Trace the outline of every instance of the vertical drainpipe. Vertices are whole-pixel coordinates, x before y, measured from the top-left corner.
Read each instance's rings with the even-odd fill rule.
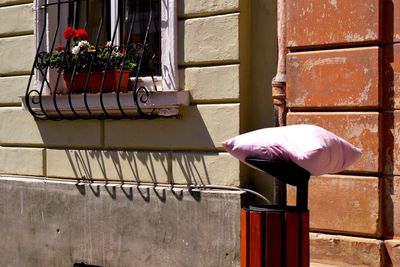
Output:
[[[286,43],[286,0],[277,0],[277,29],[278,49],[278,53],[277,72],[275,76],[272,81],[272,93],[274,108],[275,123],[274,127],[285,126],[286,124],[286,115],[287,111],[286,106],[286,56],[287,52]],[[274,204],[279,205],[286,205],[286,184],[275,179],[274,186]]]

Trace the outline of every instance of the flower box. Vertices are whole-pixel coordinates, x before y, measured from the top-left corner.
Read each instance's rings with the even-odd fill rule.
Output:
[[[71,27],[67,27],[64,32],[64,38],[67,42],[65,46],[61,45],[56,46],[52,51],[39,53],[38,62],[37,64],[43,68],[57,69],[58,72],[62,72],[66,90],[55,90],[57,94],[59,93],[63,94],[68,93],[73,94],[92,93],[90,94],[101,93],[120,92],[125,93],[129,91],[129,74],[136,68],[138,56],[137,51],[132,44],[127,47],[114,45],[109,41],[104,46],[98,45],[92,45],[88,40],[88,32],[83,29],[75,29]]]
[[[105,73],[103,72],[92,72],[89,77],[88,72],[76,72],[72,81],[72,73],[63,73],[63,77],[67,89],[67,93],[76,94],[80,94],[85,92],[85,86],[87,82],[87,86],[86,93],[100,93],[101,88],[104,74],[105,75],[102,93],[117,92],[120,78],[121,70],[110,70]],[[119,92],[125,93],[128,92],[129,78],[130,70],[123,70],[119,90]],[[88,82],[86,80],[89,78]]]

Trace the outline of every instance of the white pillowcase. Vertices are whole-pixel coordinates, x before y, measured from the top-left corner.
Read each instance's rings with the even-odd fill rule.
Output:
[[[314,125],[307,125],[303,124],[282,127],[266,128],[243,134],[228,140],[221,145],[231,154],[243,162],[249,157],[271,161],[281,160],[286,161],[292,161],[301,167],[307,170],[312,175],[320,175],[330,173],[336,173],[344,170],[357,160],[361,155],[361,150],[349,143],[345,140],[322,128]]]

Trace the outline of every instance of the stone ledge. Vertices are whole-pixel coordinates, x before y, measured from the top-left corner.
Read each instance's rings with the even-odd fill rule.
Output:
[[[345,236],[310,233],[311,261],[315,263],[324,264],[329,264],[335,266],[364,266],[379,267],[383,266],[384,260],[384,245],[383,241],[375,239],[364,238]]]

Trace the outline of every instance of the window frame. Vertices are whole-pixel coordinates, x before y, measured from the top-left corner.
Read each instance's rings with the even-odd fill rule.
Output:
[[[126,108],[130,110],[128,114],[138,114],[148,118],[142,109],[151,110],[151,115],[155,114],[164,117],[175,116],[179,115],[179,106],[184,105],[189,105],[189,95],[187,91],[180,91],[178,77],[178,44],[177,35],[178,31],[177,0],[161,0],[161,72],[162,76],[154,77],[154,79],[148,79],[151,77],[138,77],[137,86],[143,86],[149,89],[149,94],[143,107],[138,104],[136,110],[132,105],[133,101],[127,101],[133,97],[126,94],[116,94],[118,99],[118,106],[120,96],[123,103],[130,103]],[[58,95],[55,97],[50,94],[50,89],[44,88],[42,95],[32,96],[28,94],[29,88],[28,84],[27,94],[22,99],[24,107],[30,111],[34,117],[41,119],[50,119],[58,120],[69,116],[71,113],[77,115],[73,107],[73,102],[81,102],[82,95]],[[56,19],[47,14],[45,22],[40,0],[34,0],[34,16],[36,27],[34,27],[34,32],[36,47],[40,45],[40,36],[46,23],[47,25],[45,35],[45,46],[38,49],[47,51],[51,45],[51,31],[49,28]],[[105,111],[101,95],[99,100],[95,100],[90,110],[90,115],[101,114],[117,115],[120,113],[112,97],[106,96],[111,102],[111,112]],[[32,73],[36,88],[42,84],[40,77],[33,69]],[[119,0],[110,0],[115,5],[110,19],[115,19],[115,11],[118,12],[117,6]],[[37,116],[34,111],[40,109],[45,116]],[[63,15],[66,21],[68,10],[64,8]],[[83,111],[85,107],[78,107],[77,112]],[[132,83],[135,83],[136,78],[131,78]],[[57,97],[57,104],[50,102],[54,101]],[[60,24],[60,28],[68,26]],[[97,97],[90,96],[93,100]],[[37,102],[41,102],[39,107]],[[77,119],[84,117],[78,116]],[[102,117],[96,117],[102,119]]]

